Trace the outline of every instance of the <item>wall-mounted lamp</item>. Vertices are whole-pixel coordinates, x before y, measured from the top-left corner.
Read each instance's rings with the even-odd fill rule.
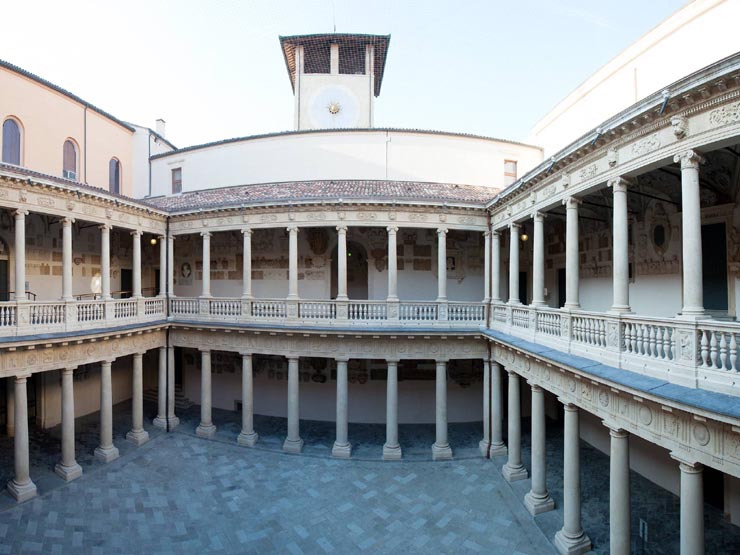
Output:
[[[522,242],[524,242],[528,241],[529,237],[526,233],[522,233],[520,237]]]
[[[156,245],[157,243],[157,239],[155,238],[151,238],[150,240],[150,244],[152,245]]]

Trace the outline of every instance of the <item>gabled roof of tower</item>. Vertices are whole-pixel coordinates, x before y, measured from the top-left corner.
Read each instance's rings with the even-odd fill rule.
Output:
[[[280,36],[280,41],[286,65],[293,90],[295,90],[295,50],[296,46],[303,46],[307,44],[324,43],[346,44],[369,44],[374,46],[374,72],[375,76],[374,95],[379,96],[383,77],[387,53],[391,35],[350,34],[332,33],[320,34]]]

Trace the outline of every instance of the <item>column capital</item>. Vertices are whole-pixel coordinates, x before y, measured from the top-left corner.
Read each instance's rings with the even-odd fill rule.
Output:
[[[519,376],[514,370],[509,367],[504,368],[504,369],[510,376],[519,377]]]
[[[167,239],[166,235],[158,235],[157,237],[158,241],[163,242],[167,240]]]
[[[345,224],[340,224],[336,226],[336,231],[339,233],[337,234],[342,234],[346,235],[348,228],[349,227]]]
[[[509,229],[512,230],[517,230],[521,228],[521,224],[515,222],[511,222],[509,225]]]
[[[253,233],[253,229],[248,227],[241,229],[241,233],[246,236],[251,236]]]
[[[141,230],[136,229],[136,230],[131,231],[130,234],[133,237],[139,237],[139,238],[143,235],[143,231]]]
[[[133,357],[137,358],[143,358],[143,357],[145,354],[145,352],[135,352],[134,354],[133,352]]]
[[[501,234],[501,231],[498,229],[491,231],[491,237],[494,238],[499,238]]]
[[[565,209],[570,209],[577,210],[579,204],[583,203],[582,202],[581,200],[575,197],[569,197],[567,198],[562,200],[562,204],[567,208]]]
[[[286,231],[289,233],[293,233],[297,234],[300,230],[298,226],[296,225],[291,225],[286,228]]]
[[[442,235],[446,235],[448,232],[448,228],[444,227],[439,227],[441,228],[437,228],[437,234],[441,236]]]
[[[679,466],[681,471],[685,473],[692,474],[700,473],[703,469],[703,465],[694,459],[686,456],[685,454],[674,451],[670,452],[670,457],[679,462]]]
[[[204,238],[210,238],[212,235],[213,234],[209,231],[204,231],[199,234]]]
[[[386,359],[386,363],[389,365],[398,365],[400,361],[400,359]]]
[[[98,227],[101,231],[102,232],[108,232],[114,227],[110,224],[102,224],[98,225]]]
[[[111,358],[107,359],[101,360],[101,366],[106,365],[111,366],[112,364],[116,359],[114,358]]]
[[[70,216],[65,216],[60,219],[61,222],[63,226],[70,226],[75,222],[75,218],[69,217]]]
[[[349,361],[349,357],[335,357],[335,361],[338,363],[340,362],[344,363],[348,363]]]
[[[681,169],[697,168],[705,162],[705,158],[698,152],[694,150],[689,150],[684,152],[679,153],[674,156],[674,163],[680,163]]]
[[[19,208],[14,211],[14,215],[16,219],[20,219],[23,218],[30,213],[28,209]]]
[[[543,391],[543,388],[539,385],[529,380],[527,380],[527,382],[530,386],[532,391],[535,392],[539,392]]]
[[[400,227],[396,226],[391,225],[393,226],[388,226],[386,229],[389,234],[394,234],[398,232],[399,228]]]
[[[617,424],[603,419],[602,424],[609,429],[610,436],[617,438],[626,438],[630,435],[628,431],[622,428]]]
[[[78,367],[72,367],[68,368],[64,368],[59,371],[64,375],[66,375],[73,374],[74,370]]]
[[[492,235],[492,231],[488,230],[483,232],[483,236],[487,238],[491,236]]]
[[[253,355],[252,351],[248,352],[240,351],[239,353],[242,358],[247,358],[247,357],[251,358]]]
[[[435,361],[436,365],[443,365],[447,366],[448,363],[450,359],[448,358],[436,358]]]
[[[211,353],[211,349],[209,348],[198,348],[199,352],[200,352],[203,354],[209,354]]]
[[[569,400],[562,397],[558,397],[558,399],[563,405],[564,410],[567,412],[577,412],[578,410],[578,406],[574,404],[570,401]]]
[[[607,186],[612,188],[615,193],[620,192],[626,192],[628,188],[634,185],[634,180],[626,178],[620,176],[607,180]]]
[[[547,217],[547,214],[543,212],[538,211],[534,211],[531,216],[532,218],[535,222],[542,221]]]

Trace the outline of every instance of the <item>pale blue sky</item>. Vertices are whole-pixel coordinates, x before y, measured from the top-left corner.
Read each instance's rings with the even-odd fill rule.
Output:
[[[152,127],[157,116],[168,120],[168,138],[180,146],[245,135],[293,129],[292,93],[277,36],[333,31],[334,11],[337,31],[392,35],[381,96],[376,100],[375,126],[458,131],[524,141],[534,123],[561,99],[608,60],[686,3],[682,0],[522,0],[517,2],[420,0],[249,0],[129,0],[124,2],[29,0],[3,3],[3,31],[0,35],[0,57],[54,82],[120,118]]]

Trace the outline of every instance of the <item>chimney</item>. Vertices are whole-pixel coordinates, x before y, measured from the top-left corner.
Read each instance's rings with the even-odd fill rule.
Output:
[[[166,129],[166,121],[160,118],[156,120],[156,125],[155,129],[157,134],[164,138],[165,137]]]

